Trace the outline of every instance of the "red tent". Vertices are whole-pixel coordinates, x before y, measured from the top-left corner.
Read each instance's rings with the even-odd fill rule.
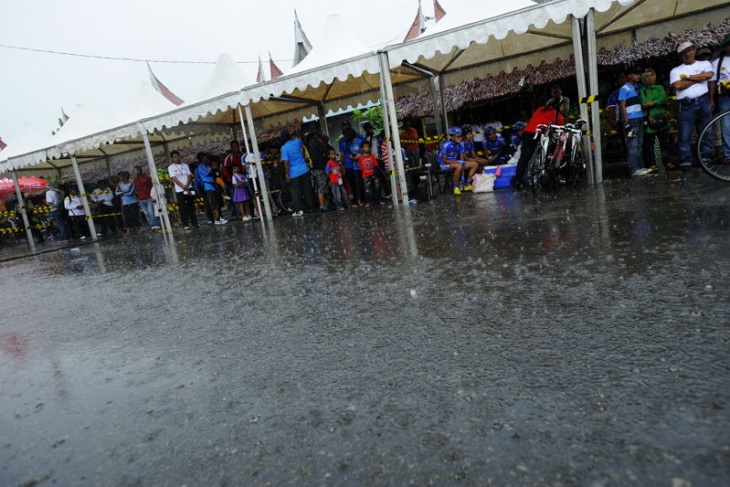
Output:
[[[17,180],[21,190],[21,191],[26,192],[37,191],[45,189],[49,181],[34,177],[22,177]],[[15,187],[12,179],[4,178],[0,180],[0,194],[15,193]]]

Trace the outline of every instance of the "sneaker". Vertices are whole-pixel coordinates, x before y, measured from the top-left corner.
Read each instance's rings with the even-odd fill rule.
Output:
[[[190,226],[183,226],[183,228],[182,226],[183,230],[190,230]]]
[[[227,220],[220,218],[222,219],[215,220],[214,224],[216,225],[220,225],[227,224],[228,222]]]
[[[301,210],[300,210],[293,213],[292,216],[296,217],[300,217],[304,215],[304,212]]]
[[[250,216],[246,216],[242,218],[243,223],[244,222],[247,222],[252,220],[252,217]]]
[[[638,169],[631,174],[634,176],[643,176],[649,174],[650,170],[646,169],[641,168],[643,169]]]
[[[458,187],[454,187],[453,190],[453,194],[456,195],[461,195],[461,192],[459,188]]]
[[[468,185],[464,187],[464,191],[466,192],[470,192],[473,191],[473,187],[472,185]]]

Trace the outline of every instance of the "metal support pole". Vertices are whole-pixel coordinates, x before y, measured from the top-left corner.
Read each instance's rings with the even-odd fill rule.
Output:
[[[320,129],[320,133],[327,136],[329,139],[329,129],[328,124],[326,118],[326,111],[325,107],[323,103],[318,103],[317,105],[319,121]]]
[[[397,165],[398,175],[402,196],[402,200],[405,204],[409,200],[402,154],[402,148],[398,131],[397,118],[395,107],[392,83],[387,52],[380,52],[381,78],[381,83],[385,88],[387,104],[395,151],[395,155],[394,159]]]
[[[581,19],[571,16],[575,66],[578,89],[578,95],[580,99],[584,99],[588,97],[583,48],[583,37],[581,31]],[[591,184],[594,180],[593,172],[594,173],[592,152],[590,150],[590,137],[583,137],[583,146],[584,152],[587,156],[587,179]],[[579,103],[580,115],[591,127],[589,118],[588,107],[586,103]],[[595,127],[592,131],[595,132]],[[600,132],[600,125],[598,129]]]
[[[84,188],[83,183],[76,158],[74,154],[70,154],[74,175],[76,179],[78,191],[85,211],[85,216],[89,229],[92,240],[97,242],[98,238],[92,214]]]
[[[35,244],[31,228],[30,227],[30,221],[27,214],[27,210],[25,204],[19,184],[17,174],[14,168],[11,173],[14,184],[17,200],[17,208],[21,210],[21,214],[26,233],[26,237],[31,253],[35,253],[36,251]]]
[[[258,187],[258,170],[254,159],[252,158],[252,162],[246,161],[246,165],[251,167],[246,167],[247,174],[249,172],[249,168],[253,168],[255,175],[251,180],[253,183],[254,191],[253,200],[255,208],[259,215],[262,215],[261,204],[260,198],[255,195],[259,194]],[[237,106],[242,131],[242,137],[244,141],[245,149],[247,155],[252,155],[252,152],[249,143],[248,137],[240,104]],[[266,218],[260,218],[261,224],[265,224]]]
[[[586,19],[587,51],[588,59],[590,93],[597,95],[599,88],[597,57],[597,50],[595,24],[595,9],[591,8],[588,12]],[[597,185],[603,182],[602,151],[602,138],[600,120],[600,104],[597,99],[591,104],[592,114],[592,121],[594,152],[594,181]]]
[[[449,122],[445,99],[443,90],[443,86],[439,74],[433,78],[438,94],[439,100],[439,107],[441,111],[444,131],[443,133],[446,134],[448,133]]]
[[[390,161],[389,176],[390,174],[391,193],[392,203],[394,207],[398,206],[398,196],[396,176],[396,172],[394,169],[395,160],[394,156],[394,152],[391,146],[392,135],[390,125],[390,119],[386,94],[385,86],[382,76],[380,78],[380,99],[382,110],[383,124],[385,133],[386,149],[388,152],[388,161]]]
[[[164,188],[159,179],[147,131],[141,124],[138,124],[138,129],[143,138],[150,176],[153,182],[153,190],[156,194],[158,205],[162,211],[162,217],[163,233],[170,244],[174,242],[171,221],[169,215],[167,202]]]
[[[447,126],[443,123],[442,112],[442,107],[439,90],[439,80],[434,76],[429,77],[429,84],[433,107],[433,116],[434,116],[437,134],[442,133],[448,133],[442,130]]]
[[[263,202],[265,217],[270,223],[272,220],[272,215],[271,206],[269,200],[269,194],[266,181],[265,180],[264,173],[260,158],[260,154],[251,111],[250,105],[246,105],[245,108],[247,123],[251,140],[253,155],[257,170],[258,181],[260,185]]]

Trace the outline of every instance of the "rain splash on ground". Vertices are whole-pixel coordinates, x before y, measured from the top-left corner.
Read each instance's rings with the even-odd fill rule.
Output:
[[[279,218],[268,227],[239,222],[176,233],[172,248],[157,233],[109,240],[0,263],[0,485],[127,486],[233,485],[656,485],[677,487],[730,484],[730,370],[728,301],[730,282],[730,188],[693,172],[680,184],[660,179],[610,181],[600,187],[542,195],[503,193],[440,197],[428,203]]]

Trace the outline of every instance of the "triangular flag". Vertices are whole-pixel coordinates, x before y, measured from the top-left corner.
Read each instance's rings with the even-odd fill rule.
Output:
[[[274,80],[283,75],[283,73],[274,62],[271,56],[271,53],[269,53],[269,60],[270,68],[271,80]]]
[[[184,103],[184,101],[178,97],[161,82],[154,74],[148,62],[147,64],[148,68],[151,82],[156,91],[158,92],[172,103],[177,106],[178,106]]]
[[[2,140],[2,137],[0,137],[0,150],[2,150],[6,148],[7,147],[7,143],[6,145]]]
[[[418,10],[415,18],[405,37],[404,42],[408,41],[417,37],[425,30],[423,14],[422,13],[421,1],[419,0],[418,6]]]
[[[257,84],[258,83],[263,83],[265,80],[265,76],[262,62],[259,55],[258,60],[258,71],[256,79]]]
[[[446,11],[442,8],[438,1],[439,0],[434,0],[434,13],[435,21],[438,22],[446,15]]]
[[[311,51],[313,47],[303,30],[295,10],[294,34],[295,36],[295,49],[293,67],[300,63]]]
[[[67,122],[68,121],[70,117],[66,114],[62,107],[61,106],[62,118],[63,123]]]

